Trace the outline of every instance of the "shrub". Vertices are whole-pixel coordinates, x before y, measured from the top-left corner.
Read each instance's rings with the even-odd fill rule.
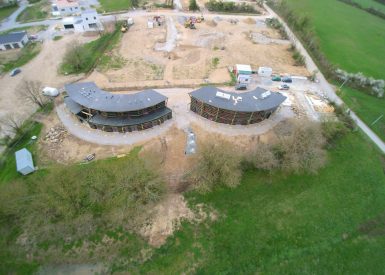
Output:
[[[189,3],[189,10],[191,11],[195,11],[199,10],[199,6],[197,4],[196,0],[190,0]]]
[[[198,191],[203,192],[208,192],[218,185],[224,185],[230,187],[236,187],[240,182],[242,173],[241,166],[241,157],[235,150],[234,146],[228,142],[215,137],[214,141],[210,141],[202,145],[197,159],[197,163],[191,172],[187,175],[187,179],[194,184]]]
[[[322,125],[322,132],[327,142],[327,144],[329,148],[334,146],[336,142],[337,141],[342,137],[347,134],[349,130],[345,124],[339,120],[330,120],[330,119],[322,122],[321,127]]]
[[[240,13],[259,13],[252,5],[244,3],[240,4],[236,4],[235,2],[226,2],[214,0],[210,0],[210,1],[206,3],[206,6],[209,11],[229,12]]]

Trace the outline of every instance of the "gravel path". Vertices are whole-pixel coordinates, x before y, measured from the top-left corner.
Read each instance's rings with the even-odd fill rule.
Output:
[[[289,37],[292,42],[297,48],[300,53],[305,57],[306,66],[310,72],[318,71],[315,77],[319,80],[319,84],[330,101],[332,101],[339,105],[343,104],[342,99],[337,96],[334,89],[330,83],[326,80],[324,76],[320,71],[302,44],[296,37],[284,21],[270,8],[265,4],[264,5],[265,9],[272,15],[279,19],[284,26]],[[354,112],[350,111],[349,113],[350,117],[354,120],[359,128],[376,144],[383,153],[385,153],[385,143],[364,123]]]

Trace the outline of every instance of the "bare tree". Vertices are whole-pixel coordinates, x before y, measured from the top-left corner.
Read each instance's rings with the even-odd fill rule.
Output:
[[[21,84],[19,90],[20,90],[20,94],[23,98],[28,100],[29,101],[33,104],[37,105],[38,107],[43,108],[47,103],[47,99],[42,93],[42,83],[39,81],[34,81],[26,80],[24,79]]]
[[[72,69],[76,72],[80,71],[83,67],[86,59],[88,55],[87,52],[77,40],[76,42],[72,43],[67,49],[66,53],[64,57],[64,63],[67,64],[72,67]]]
[[[10,131],[16,135],[21,134],[23,133],[22,124],[22,120],[17,118],[15,115],[11,114],[10,114],[1,119],[0,118],[0,123],[4,126],[2,127],[5,131],[5,129],[11,130]]]

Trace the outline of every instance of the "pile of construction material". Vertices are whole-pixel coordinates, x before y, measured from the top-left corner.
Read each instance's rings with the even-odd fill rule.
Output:
[[[59,125],[59,126],[52,127],[50,128],[45,136],[44,141],[48,143],[54,144],[58,144],[62,143],[64,139],[68,134],[67,130],[62,126]]]

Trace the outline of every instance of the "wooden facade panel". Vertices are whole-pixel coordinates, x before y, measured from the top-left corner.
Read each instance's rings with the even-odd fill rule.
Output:
[[[275,110],[262,111],[258,112],[238,112],[230,110],[222,109],[212,106],[206,103],[200,101],[195,98],[191,97],[190,110],[200,115],[205,118],[215,122],[233,125],[245,125],[257,123],[262,121],[270,117],[270,116]]]

